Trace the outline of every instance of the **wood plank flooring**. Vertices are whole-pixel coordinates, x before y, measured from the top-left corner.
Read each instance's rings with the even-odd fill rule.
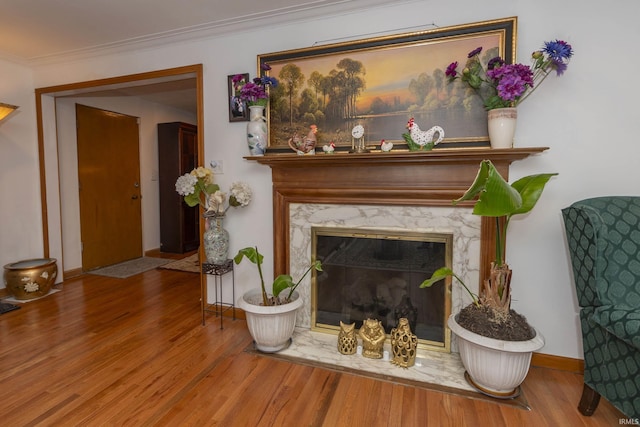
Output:
[[[500,404],[406,386],[252,355],[242,351],[251,341],[245,321],[226,319],[222,331],[216,318],[209,318],[205,327],[201,325],[198,275],[170,270],[153,270],[125,279],[84,275],[67,280],[58,293],[22,305],[22,309],[0,315],[0,425],[12,427],[35,426],[393,426],[617,426],[623,416],[603,399],[593,417],[583,417],[576,408],[582,389],[581,375],[552,369],[533,368],[522,387],[532,408],[528,411]]]

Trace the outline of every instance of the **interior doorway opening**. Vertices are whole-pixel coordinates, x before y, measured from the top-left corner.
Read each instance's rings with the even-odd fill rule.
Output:
[[[190,79],[195,81],[195,94],[196,124],[200,129],[203,121],[203,73],[201,64],[150,72],[82,82],[36,89],[36,105],[40,171],[43,242],[43,256],[54,257],[64,266],[62,211],[60,194],[61,184],[58,157],[58,146],[56,120],[56,100],[63,97],[88,95],[97,96],[109,96],[108,94],[120,96],[137,96],[133,94],[145,92],[148,96],[152,95],[154,85],[158,85],[158,91],[165,85]],[[198,155],[203,158],[204,146],[203,132],[198,132]],[[57,282],[64,280],[64,272],[62,268]]]

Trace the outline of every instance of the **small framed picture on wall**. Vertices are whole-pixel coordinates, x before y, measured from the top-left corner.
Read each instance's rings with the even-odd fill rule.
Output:
[[[240,98],[239,89],[245,83],[249,82],[249,73],[241,73],[243,74],[228,75],[228,95],[229,117],[230,122],[248,121],[249,119],[248,109],[246,103]]]

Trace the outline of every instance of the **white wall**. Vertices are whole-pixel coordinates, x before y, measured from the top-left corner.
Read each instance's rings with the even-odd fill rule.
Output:
[[[17,111],[0,123],[0,265],[5,265],[18,260],[42,256],[43,247],[42,232],[42,220],[40,204],[40,191],[37,141],[35,123],[34,87],[32,73],[29,68],[0,59],[0,101],[19,106]]]
[[[204,128],[206,164],[213,158],[224,160],[225,174],[218,177],[223,189],[232,181],[241,179],[249,183],[256,193],[253,204],[246,209],[233,211],[225,223],[231,235],[231,252],[250,244],[259,246],[268,261],[272,260],[272,217],[270,171],[267,167],[243,159],[248,153],[244,140],[244,123],[229,123],[226,102],[226,75],[248,71],[255,76],[256,54],[308,47],[319,41],[366,35],[433,23],[445,26],[518,15],[518,56],[523,63],[545,40],[562,39],[572,44],[576,54],[565,75],[558,79],[550,78],[540,90],[520,107],[516,146],[550,146],[550,151],[514,164],[511,170],[511,180],[530,173],[558,172],[559,176],[552,180],[535,210],[525,218],[513,220],[509,235],[508,259],[514,270],[514,308],[526,316],[547,339],[542,353],[582,358],[579,327],[560,210],[578,199],[605,194],[636,194],[640,173],[636,165],[638,156],[635,138],[640,132],[636,104],[640,91],[632,76],[640,60],[635,53],[640,30],[635,21],[640,9],[640,4],[633,0],[617,1],[615,9],[605,2],[497,0],[483,1],[481,7],[476,0],[459,0],[454,4],[446,2],[418,1],[365,11],[357,15],[345,15],[260,29],[249,32],[128,53],[100,56],[37,67],[34,71],[35,88],[200,63],[204,66]],[[0,195],[6,208],[0,211],[0,259],[6,263],[18,257],[40,255],[39,214],[33,111],[29,106],[23,113],[30,129],[14,128],[9,138],[7,124],[0,125],[0,138],[14,139],[9,149],[0,143],[2,169]],[[236,269],[237,294],[255,286],[255,272],[248,265]],[[16,72],[13,76],[21,90],[11,101],[20,104],[30,91],[29,82]],[[18,202],[17,194],[26,194],[27,202]],[[272,266],[267,262],[266,275],[272,274]]]
[[[196,124],[195,114],[171,108],[136,97],[109,97],[101,98],[84,97],[80,98],[59,98],[56,102],[56,108],[60,179],[60,193],[61,199],[64,261],[61,267],[65,271],[81,268],[82,264],[77,163],[77,140],[75,114],[75,103],[107,110],[139,118],[140,172],[140,180],[142,199],[142,223],[143,251],[160,248],[160,244],[157,130],[158,123],[183,121],[187,123]]]

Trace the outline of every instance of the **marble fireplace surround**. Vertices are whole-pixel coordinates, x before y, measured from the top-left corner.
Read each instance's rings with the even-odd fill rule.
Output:
[[[468,283],[478,283],[478,277],[480,245],[480,218],[471,214],[471,208],[436,207],[321,204],[307,204],[293,203],[289,205],[290,239],[290,264],[291,274],[295,277],[301,277],[307,267],[312,251],[312,227],[332,227],[339,228],[395,231],[433,232],[453,235],[453,269]],[[311,328],[311,280],[305,280],[298,288],[304,303],[297,316],[297,326],[304,328]],[[456,312],[471,301],[469,297],[462,293],[459,286],[453,286],[451,296],[452,312]],[[448,342],[449,332],[445,325],[445,334]]]

